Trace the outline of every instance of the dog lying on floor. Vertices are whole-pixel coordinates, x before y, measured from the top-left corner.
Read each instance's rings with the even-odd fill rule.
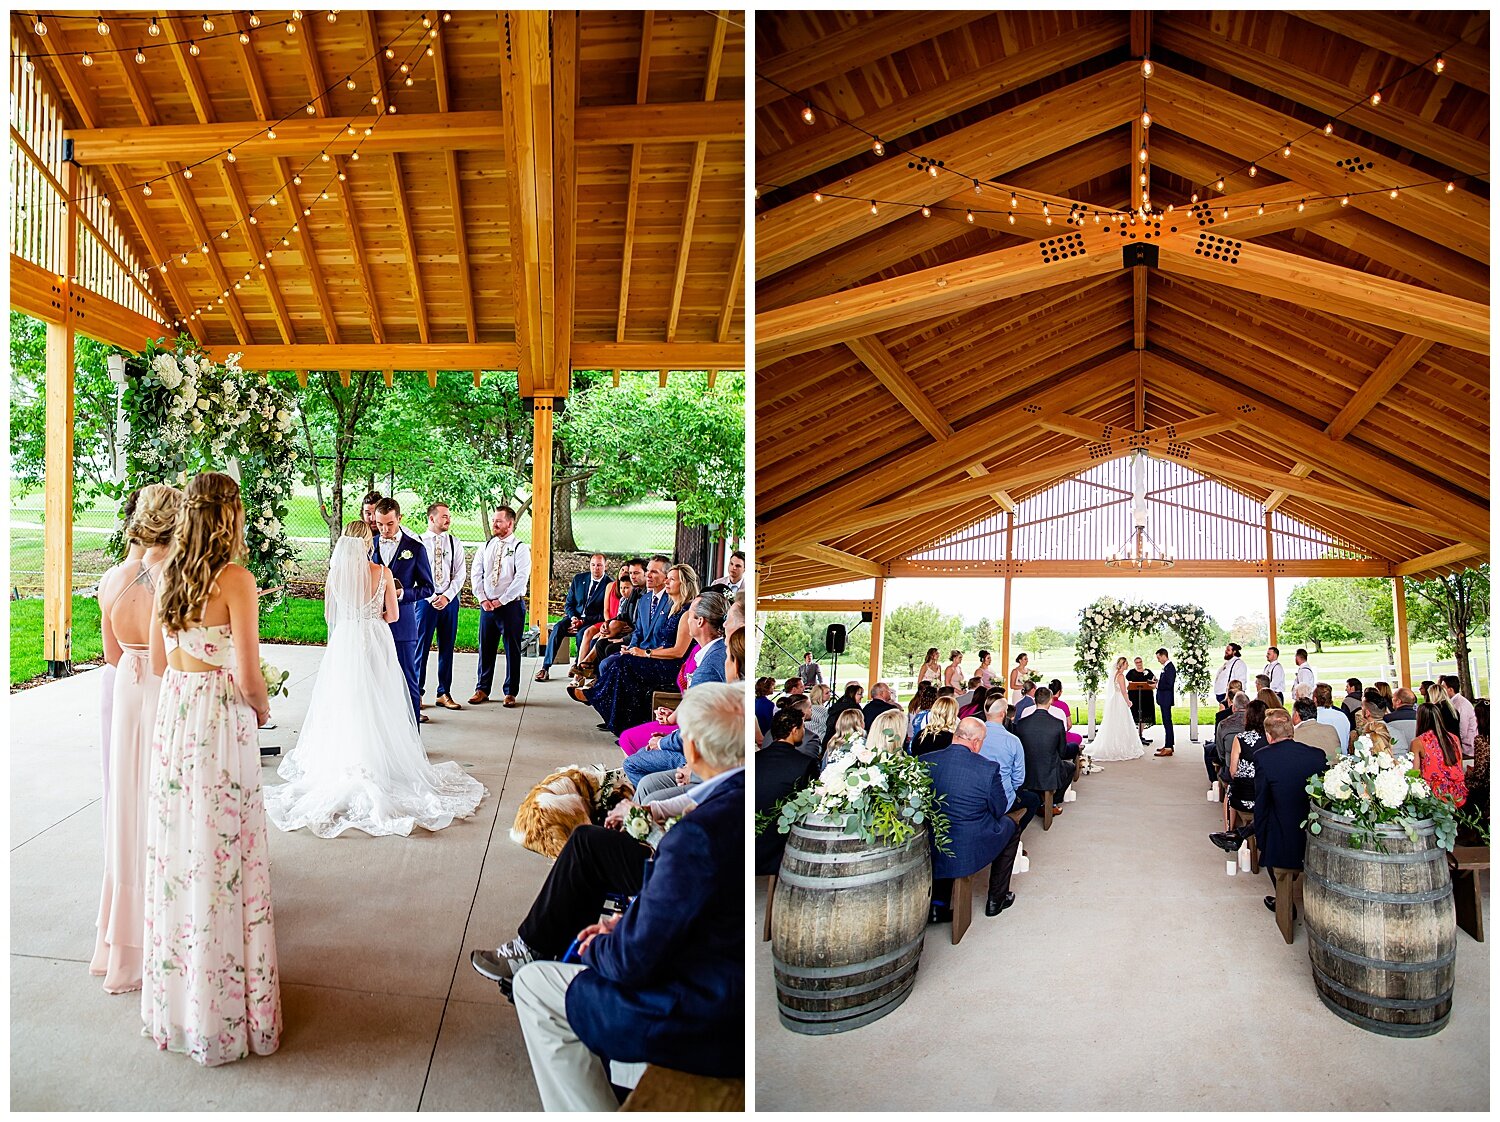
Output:
[[[510,835],[511,840],[528,849],[555,860],[575,828],[585,824],[602,824],[605,816],[615,804],[634,795],[633,786],[625,778],[623,769],[605,769],[602,765],[570,766],[560,768],[537,784],[527,795],[518,809]]]

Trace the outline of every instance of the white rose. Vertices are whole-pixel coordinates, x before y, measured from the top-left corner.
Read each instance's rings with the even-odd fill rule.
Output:
[[[199,411],[205,411],[209,408],[211,404],[208,398],[200,395],[196,400],[196,406]]]
[[[189,354],[183,357],[182,365],[188,374],[195,376],[199,373],[199,367],[193,355]]]
[[[1374,784],[1374,792],[1377,799],[1387,807],[1398,807],[1405,801],[1408,789],[1408,780],[1403,774],[1393,771],[1385,771],[1378,775]]]
[[[1342,800],[1349,797],[1351,790],[1345,776],[1330,771],[1324,778],[1324,790],[1326,795],[1335,800]]]
[[[162,353],[152,360],[152,368],[158,380],[168,389],[176,389],[183,380],[183,376],[171,354]]]
[[[1410,792],[1413,797],[1419,799],[1431,796],[1431,790],[1428,784],[1425,780],[1418,778],[1410,779]]]
[[[1380,753],[1375,757],[1380,769],[1390,769],[1398,766],[1396,761],[1393,756],[1385,753]]]
[[[198,417],[194,417],[190,425],[193,432],[200,432],[204,426],[202,419]]]
[[[873,770],[869,775],[869,785],[874,788],[884,789],[887,784],[887,778],[885,772],[880,770]]]
[[[824,772],[821,780],[826,796],[837,797],[844,795],[847,791],[846,781],[844,771],[831,764],[829,771]]]

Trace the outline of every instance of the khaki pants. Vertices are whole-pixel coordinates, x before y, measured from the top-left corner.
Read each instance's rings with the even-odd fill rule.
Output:
[[[512,994],[544,1110],[551,1111],[616,1111],[619,1106],[602,1058],[590,1051],[574,1032],[566,1016],[566,992],[574,977],[586,968],[583,964],[540,961],[528,964],[515,974]],[[630,1086],[638,1081],[645,1065],[615,1064],[619,1085]]]

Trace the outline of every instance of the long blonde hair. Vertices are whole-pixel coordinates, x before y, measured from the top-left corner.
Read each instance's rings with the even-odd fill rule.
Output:
[[[679,580],[678,597],[671,599],[673,613],[680,613],[700,592],[700,584],[697,572],[688,564],[677,564],[668,569],[668,573],[677,572]]]
[[[186,487],[173,533],[173,548],[164,565],[160,585],[160,619],[169,632],[177,633],[202,623],[204,610],[222,567],[244,556],[244,514],[238,482],[226,474],[210,472],[197,475]]]
[[[955,732],[958,721],[958,704],[953,696],[938,697],[932,704],[929,717],[922,730],[923,736],[934,735],[940,732]]]

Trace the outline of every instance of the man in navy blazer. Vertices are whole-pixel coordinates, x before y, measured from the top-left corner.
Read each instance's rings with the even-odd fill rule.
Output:
[[[696,804],[662,839],[645,875],[642,890],[622,915],[584,929],[579,938],[580,963],[536,961],[515,972],[512,993],[544,1110],[617,1110],[605,1060],[629,1064],[655,1064],[698,1075],[735,1078],[744,1076],[745,955],[745,901],[744,690],[740,684],[708,683],[685,694],[678,712],[689,762],[706,780],[694,793]]]
[[[402,528],[400,505],[393,497],[380,499],[375,508],[375,520],[378,536],[372,549],[371,561],[388,566],[397,584],[400,613],[398,619],[389,624],[396,649],[397,660],[406,678],[415,717],[421,721],[419,678],[419,637],[415,606],[435,594],[435,587],[431,567],[423,541]]]
[[[1159,648],[1156,653],[1157,660],[1162,667],[1155,694],[1165,733],[1164,746],[1155,753],[1158,757],[1174,755],[1174,728],[1171,710],[1175,700],[1175,683],[1176,671],[1175,664],[1169,660],[1169,653],[1166,648]]]
[[[1324,771],[1328,765],[1326,754],[1320,749],[1295,741],[1291,717],[1285,710],[1273,709],[1267,713],[1265,721],[1266,743],[1255,754],[1255,792],[1254,829],[1261,865],[1267,869],[1275,884],[1275,869],[1302,870],[1304,866],[1306,836],[1301,824],[1308,816],[1310,801],[1306,789],[1309,778]],[[1266,906],[1274,911],[1275,896],[1267,896]]]
[[[995,916],[1015,901],[1009,885],[1020,839],[1019,827],[1006,814],[1009,802],[998,764],[978,754],[985,737],[984,723],[971,716],[959,722],[951,746],[919,757],[931,774],[935,793],[942,797],[941,809],[949,821],[948,856],[932,848],[934,882],[972,875],[989,865],[990,873],[985,915]]]
[[[586,628],[603,621],[605,597],[610,581],[606,571],[607,560],[604,554],[596,553],[591,556],[589,570],[574,577],[569,587],[561,619],[552,627],[543,662],[535,677],[538,682],[548,681],[548,670],[560,656],[569,654],[572,636],[581,635]]]

